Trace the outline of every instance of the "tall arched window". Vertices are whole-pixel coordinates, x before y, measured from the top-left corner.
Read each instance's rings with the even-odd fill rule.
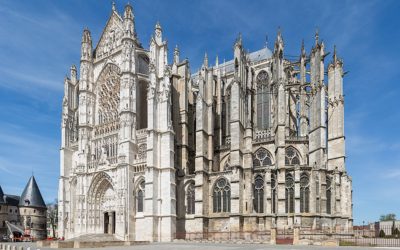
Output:
[[[187,214],[194,214],[195,212],[195,187],[194,183],[190,183],[187,188]]]
[[[309,186],[309,178],[308,174],[303,172],[300,177],[300,212],[303,213],[308,213],[309,211],[309,195],[310,191]]]
[[[261,71],[257,76],[256,80],[257,82],[257,128],[260,130],[268,129],[270,124],[269,125],[270,107],[270,96],[269,85],[268,87],[269,80],[268,73],[265,71]]]
[[[226,179],[225,178],[221,178],[216,181],[216,182],[214,186],[213,193],[213,211],[214,213],[223,212],[230,212],[230,205],[231,207],[230,200],[230,196],[231,192],[230,185]]]
[[[331,177],[327,176],[326,177],[326,212],[327,214],[331,214],[331,201],[332,197],[331,192],[331,187],[332,181]]]
[[[226,92],[225,101],[226,111],[226,115],[225,119],[226,123],[225,128],[226,126],[226,136],[230,136],[230,123],[231,105],[231,97],[230,88],[228,88]]]
[[[316,212],[319,213],[320,213],[320,187],[319,176],[317,173],[316,178],[315,185],[316,185],[315,189],[316,193]]]
[[[300,163],[300,159],[298,151],[293,147],[290,146],[285,149],[285,165],[299,165]]]
[[[144,210],[144,205],[145,187],[145,182],[143,179],[138,186],[136,196],[137,202],[136,207],[137,205],[137,212],[143,212]]]
[[[288,173],[286,175],[285,181],[286,179],[285,198],[285,205],[286,213],[294,213],[294,180],[292,174]]]
[[[277,203],[277,193],[276,189],[277,185],[276,175],[277,174],[273,173],[271,175],[271,209],[272,207],[271,211],[272,213],[276,213]]]
[[[255,178],[253,194],[254,200],[254,208],[255,212],[259,213],[263,213],[264,211],[264,179],[260,176],[258,174]]]
[[[271,157],[268,151],[264,148],[260,148],[254,153],[253,158],[253,167],[269,166],[272,165]]]

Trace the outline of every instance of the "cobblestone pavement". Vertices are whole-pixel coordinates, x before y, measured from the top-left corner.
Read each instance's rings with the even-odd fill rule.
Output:
[[[311,246],[276,245],[256,244],[236,244],[214,243],[153,243],[145,245],[129,246],[113,247],[97,248],[103,250],[170,250],[252,250],[275,249],[302,250],[303,249],[317,250],[318,249],[329,250],[336,249],[351,250],[355,249],[360,250],[368,250],[389,249],[396,250],[400,249],[400,247],[386,247],[388,248],[380,247],[333,247]],[[31,250],[50,250],[50,248],[37,248],[35,243],[6,243],[11,245],[24,246],[24,250],[28,247],[31,247]],[[86,250],[94,250],[95,248],[89,248]]]

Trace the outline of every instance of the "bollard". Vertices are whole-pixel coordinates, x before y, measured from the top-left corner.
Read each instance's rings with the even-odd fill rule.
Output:
[[[12,248],[12,250],[17,250],[15,245],[13,245]]]
[[[7,245],[6,250],[11,250],[11,246],[9,245]]]
[[[27,250],[31,250],[31,247],[27,247]]]
[[[24,247],[22,246],[20,246],[18,250],[24,250]]]

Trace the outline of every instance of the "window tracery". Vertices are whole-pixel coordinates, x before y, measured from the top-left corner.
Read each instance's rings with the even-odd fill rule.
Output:
[[[195,187],[194,183],[190,183],[187,188],[187,214],[194,214],[195,212]]]
[[[331,193],[332,178],[330,176],[326,176],[326,212],[327,214],[331,214],[331,207],[332,191]]]
[[[104,124],[119,120],[118,112],[120,97],[119,98],[120,88],[120,80],[119,69],[116,65],[108,64],[99,77],[98,82],[98,101],[99,105],[98,118],[98,124]]]
[[[257,128],[260,130],[264,130],[269,128],[270,124],[270,100],[269,81],[269,77],[267,72],[265,71],[261,71],[257,76],[256,80],[257,86]]]
[[[226,179],[225,178],[221,178],[216,181],[213,191],[213,211],[214,213],[225,212],[230,212],[231,203],[230,200],[231,192],[230,185]]]
[[[271,157],[269,152],[264,148],[259,148],[253,155],[253,167],[269,166],[272,165]]]
[[[294,148],[292,147],[287,147],[285,151],[285,165],[299,165],[300,163],[300,159],[298,151]]]
[[[271,173],[271,211],[272,213],[276,213],[277,203],[277,193],[276,189],[277,185],[276,186],[277,182],[276,175],[275,173]]]
[[[138,186],[137,191],[136,200],[137,198],[137,212],[143,212],[144,210],[144,206],[145,188],[145,182],[143,179]]]
[[[308,213],[309,211],[309,196],[310,192],[309,185],[309,177],[307,173],[303,172],[300,177],[300,212],[304,213]]]
[[[254,210],[258,213],[263,213],[264,211],[264,179],[259,175],[258,175],[255,177],[253,194],[254,200]]]
[[[285,205],[286,213],[294,213],[294,182],[293,175],[289,173],[286,174],[285,183],[285,187],[286,185],[285,192],[285,197],[286,197],[285,201]]]

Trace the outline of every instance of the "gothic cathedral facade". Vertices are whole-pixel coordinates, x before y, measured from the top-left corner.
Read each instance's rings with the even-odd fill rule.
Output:
[[[172,63],[167,60],[168,50],[161,26],[157,23],[148,49],[143,47],[136,33],[133,8],[127,5],[122,16],[114,8],[97,44],[94,49],[90,30],[83,31],[79,72],[75,66],[71,67],[70,76],[65,79],[62,107],[62,134],[60,158],[59,201],[59,236],[68,239],[87,234],[113,234],[119,240],[167,241],[210,232],[241,232],[299,227],[313,229],[350,229],[352,225],[352,181],[345,168],[345,156],[343,74],[343,62],[337,56],[335,48],[331,62],[325,67],[325,47],[316,34],[315,45],[307,55],[303,45],[296,61],[284,58],[284,41],[279,31],[272,51],[266,47],[251,53],[245,52],[240,35],[233,45],[233,60],[210,65],[206,55],[200,71],[191,74],[188,60],[180,60],[178,47],[174,49]]]

